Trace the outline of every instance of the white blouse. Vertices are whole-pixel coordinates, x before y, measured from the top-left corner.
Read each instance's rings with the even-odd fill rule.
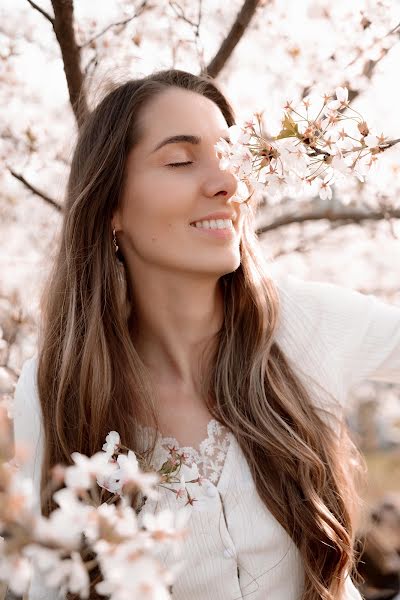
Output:
[[[190,456],[206,479],[205,485],[188,484],[189,491],[200,500],[191,507],[188,538],[184,542],[182,557],[185,562],[172,588],[174,600],[290,600],[300,600],[304,577],[304,572],[300,555],[291,538],[260,500],[246,460],[233,434],[213,418],[208,425],[208,435],[198,449],[180,447],[178,439],[158,436],[153,465],[157,470],[167,457],[171,445],[178,447]],[[278,288],[282,309],[276,340],[307,388],[317,407],[340,413],[346,401],[348,389],[362,379],[400,383],[400,309],[377,299],[337,285],[320,282],[308,282],[289,275],[274,278]],[[36,495],[39,499],[40,474],[43,446],[40,406],[36,382],[36,355],[24,363],[15,392],[15,408],[14,429],[16,444],[31,445],[31,459],[21,468],[24,474],[33,477]],[[148,500],[138,517],[140,521],[146,511],[157,512],[165,507],[175,511],[183,504],[170,491],[160,488],[159,500]],[[28,600],[56,600],[58,593],[47,589],[39,575],[35,573]],[[345,600],[361,600],[360,594],[347,576]],[[139,427],[144,448],[151,428]],[[175,562],[176,558],[166,555],[159,557],[167,566]],[[334,426],[327,411],[324,417]]]

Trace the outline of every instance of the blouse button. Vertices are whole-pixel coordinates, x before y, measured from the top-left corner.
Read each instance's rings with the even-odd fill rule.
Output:
[[[205,491],[206,495],[210,497],[214,497],[218,494],[218,490],[217,489],[212,482],[207,482],[207,484],[205,486]]]
[[[226,548],[223,553],[225,558],[234,558],[236,555],[235,550],[232,548]]]

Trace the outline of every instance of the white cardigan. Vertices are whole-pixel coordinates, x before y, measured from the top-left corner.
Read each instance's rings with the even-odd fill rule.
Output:
[[[260,500],[254,486],[248,465],[235,438],[232,433],[221,475],[216,486],[210,483],[202,510],[193,510],[189,522],[189,534],[182,554],[186,564],[173,585],[173,600],[280,600],[298,600],[301,595],[304,573],[300,556],[292,540]],[[276,340],[309,390],[317,406],[328,407],[328,392],[335,400],[329,409],[341,412],[350,386],[364,379],[400,383],[400,309],[377,299],[334,284],[304,281],[292,276],[275,278],[283,307]],[[23,473],[32,477],[38,499],[43,445],[40,408],[35,377],[37,356],[25,361],[16,388],[14,430],[16,444],[28,444],[32,449],[31,459],[22,467]],[[36,573],[29,594],[29,600],[55,600],[58,593],[48,590]],[[149,499],[143,510],[177,509],[177,501],[173,493],[163,490],[157,508]],[[345,600],[362,598],[347,576]],[[169,556],[162,556],[164,563],[169,565]]]

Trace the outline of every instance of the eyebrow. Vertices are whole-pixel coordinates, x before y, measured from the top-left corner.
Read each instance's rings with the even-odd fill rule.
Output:
[[[178,135],[170,136],[166,138],[157,144],[155,148],[151,151],[151,155],[153,153],[162,147],[168,144],[177,143],[190,143],[194,145],[200,145],[202,138],[195,135],[181,134]],[[226,136],[219,136],[228,142],[231,140]]]

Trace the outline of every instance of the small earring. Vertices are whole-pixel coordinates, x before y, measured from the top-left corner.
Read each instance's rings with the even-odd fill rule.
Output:
[[[113,242],[115,249],[115,254],[118,250],[118,247],[116,237],[116,232],[114,227],[113,232]]]

